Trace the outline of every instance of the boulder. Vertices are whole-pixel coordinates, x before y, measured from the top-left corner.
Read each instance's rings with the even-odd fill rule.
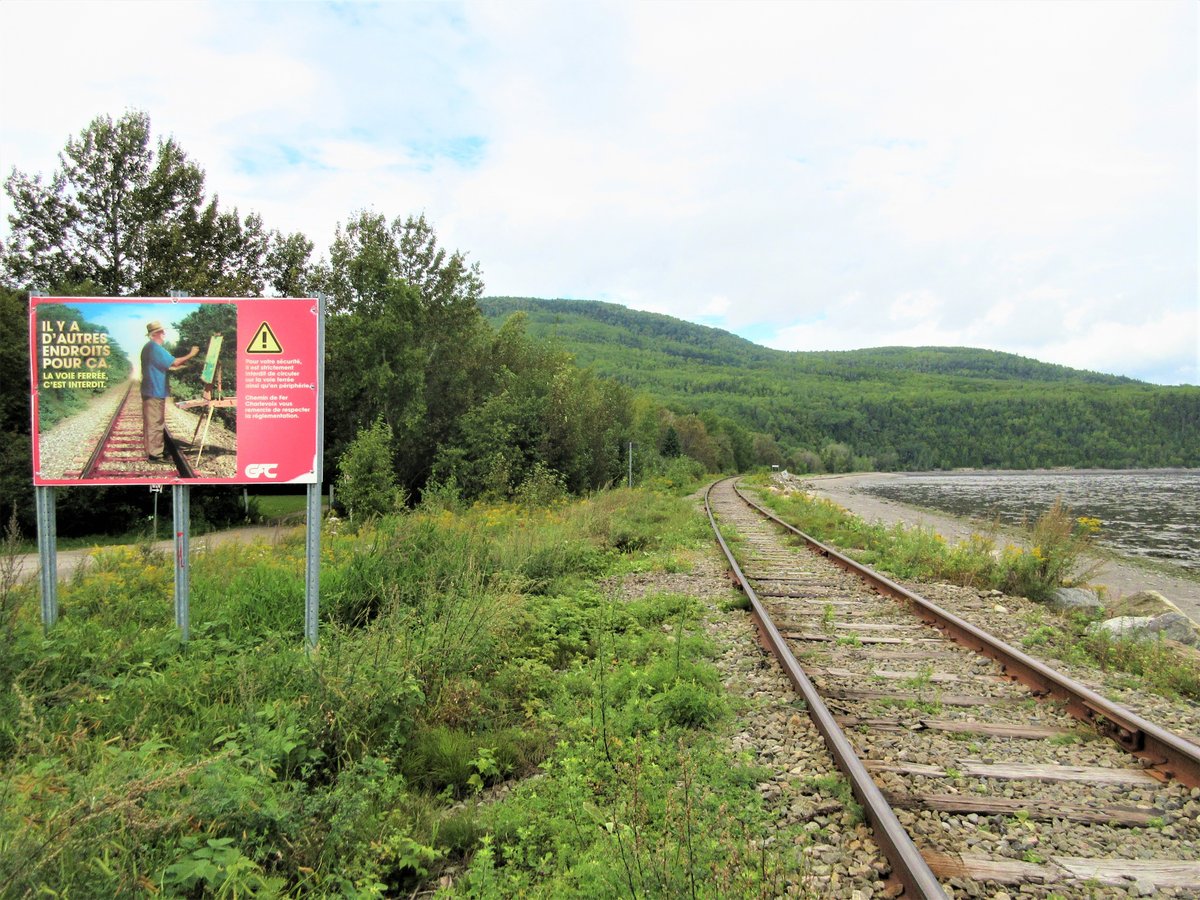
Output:
[[[1188,617],[1178,612],[1168,612],[1157,616],[1122,616],[1095,623],[1089,627],[1089,632],[1104,631],[1115,637],[1138,639],[1166,639],[1189,645],[1196,644],[1200,639],[1200,631]]]
[[[1153,618],[1148,629],[1151,634],[1192,646],[1200,640],[1200,628],[1187,616],[1181,612],[1168,612]]]
[[[1063,611],[1086,610],[1098,609],[1102,607],[1100,600],[1096,593],[1090,589],[1080,588],[1058,588],[1048,600],[1047,604],[1057,610]]]
[[[1088,628],[1089,633],[1105,632],[1116,638],[1140,636],[1151,617],[1137,617],[1127,616],[1113,618],[1091,624]]]
[[[1130,595],[1110,603],[1106,605],[1106,612],[1112,617],[1152,617],[1171,612],[1176,613],[1182,612],[1176,605],[1159,592],[1151,590],[1145,590]]]

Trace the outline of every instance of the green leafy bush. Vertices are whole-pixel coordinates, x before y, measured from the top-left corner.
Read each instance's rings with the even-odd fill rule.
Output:
[[[369,428],[361,429],[342,455],[338,464],[337,496],[348,511],[351,523],[360,524],[380,516],[395,513],[404,507],[406,494],[397,484],[392,449],[394,438],[392,429],[380,415]]]

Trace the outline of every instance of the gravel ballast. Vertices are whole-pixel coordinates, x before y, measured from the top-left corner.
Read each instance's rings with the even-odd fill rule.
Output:
[[[788,894],[860,898],[882,896],[895,890],[883,880],[889,865],[873,842],[869,828],[838,798],[813,789],[814,782],[837,774],[820,738],[784,675],[759,645],[748,613],[730,607],[733,599],[724,561],[715,550],[696,555],[692,573],[630,576],[614,589],[628,597],[656,591],[680,592],[703,599],[708,606],[707,630],[720,649],[716,660],[731,696],[739,701],[737,720],[728,735],[731,752],[751,754],[755,763],[777,773],[758,787],[780,826],[802,826],[807,839],[796,848],[796,869],[788,879]],[[1031,861],[1054,856],[1180,858],[1181,839],[1192,846],[1200,809],[1200,791],[1177,785],[1152,797],[1162,815],[1154,828],[1101,827],[1084,830],[1061,818],[1034,824],[999,815],[948,816],[923,810],[900,810],[898,816],[922,846],[938,849],[952,832],[968,832],[970,853]],[[1017,646],[1030,626],[1055,614],[1027,600],[949,585],[908,583],[904,586]],[[1200,710],[1195,703],[1161,699],[1130,686],[1129,678],[1046,660],[1078,680],[1149,719],[1190,737],[1200,731]],[[1124,885],[1061,883],[998,886],[956,878],[945,883],[951,896],[1004,896],[1121,897],[1147,895],[1148,881],[1130,878]],[[960,789],[1005,798],[1061,796],[1063,803],[1127,802],[1139,794],[1091,785],[1031,786],[1024,782],[964,779]],[[1105,739],[1066,745],[1045,741],[1021,741],[1019,749],[1032,763],[1136,767],[1137,763]],[[986,762],[1003,752],[1005,740],[993,738],[971,745],[950,735],[930,736],[930,752]],[[872,759],[910,761],[913,755],[900,738],[883,733],[862,740]],[[952,665],[948,670],[972,682],[972,691],[989,678],[988,662]],[[861,660],[832,651],[818,664],[830,669],[853,669]],[[1072,720],[1041,704],[1037,717],[1047,725],[1071,728]],[[901,784],[898,776],[883,771],[876,780],[882,787],[911,792],[913,781]],[[1199,897],[1191,888],[1166,888],[1156,896]],[[1014,687],[1001,683],[985,690],[1009,696]],[[939,718],[959,715],[948,706]],[[957,841],[943,849],[962,852]],[[928,791],[945,790],[930,780]]]

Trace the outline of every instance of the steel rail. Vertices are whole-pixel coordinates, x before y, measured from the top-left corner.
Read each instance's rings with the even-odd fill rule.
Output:
[[[863,807],[867,819],[873,827],[875,839],[892,865],[892,877],[903,885],[906,897],[947,898],[946,893],[855,752],[851,743],[790,650],[748,581],[721,533],[712,510],[710,498],[715,481],[705,493],[705,508],[716,538],[740,586],[748,597],[760,635],[806,703],[809,714],[834,758],[836,764],[849,781],[853,795]]]
[[[179,475],[184,478],[197,478],[197,472],[178,445],[177,441],[168,432],[164,432],[164,450],[170,455]]]
[[[1072,679],[868,568],[792,526],[764,507],[745,496],[735,483],[734,490],[748,505],[801,539],[814,551],[865,580],[880,593],[908,603],[923,622],[942,631],[954,641],[997,662],[1008,677],[1025,685],[1038,697],[1051,696],[1063,702],[1072,716],[1088,724],[1146,763],[1150,772],[1165,780],[1172,777],[1191,788],[1200,787],[1200,747],[1112,702]]]
[[[132,384],[127,389],[125,395],[119,403],[103,433],[97,442],[78,477],[82,480],[92,477],[100,463],[104,459],[106,450],[113,435],[118,423],[126,413],[132,394]],[[180,477],[190,479],[198,477],[197,472],[168,430],[164,429],[164,453],[169,455]]]
[[[108,424],[79,475],[80,480],[91,477],[95,470],[112,435],[117,423],[125,409],[132,392],[132,384],[127,387],[126,393],[118,405]]]

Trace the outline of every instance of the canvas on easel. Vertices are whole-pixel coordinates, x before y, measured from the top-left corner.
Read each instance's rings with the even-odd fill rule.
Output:
[[[210,338],[201,379],[204,385],[203,395],[207,412],[198,420],[191,444],[197,450],[195,465],[199,465],[215,408],[223,398],[223,391],[221,381],[221,370],[219,356],[223,340],[222,334],[216,333]],[[195,443],[198,433],[201,441]],[[199,433],[203,426],[203,434]]]
[[[222,333],[212,335],[207,352],[201,379],[206,386],[206,390],[210,390],[216,378],[219,365],[219,355],[223,341]]]

